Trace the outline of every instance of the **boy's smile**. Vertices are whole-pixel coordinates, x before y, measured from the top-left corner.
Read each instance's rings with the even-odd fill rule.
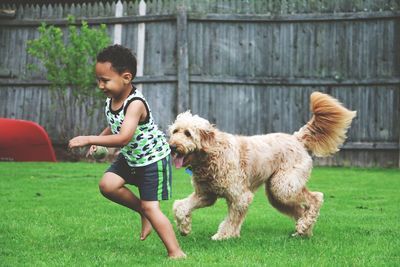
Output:
[[[117,72],[112,68],[112,64],[109,62],[98,62],[95,67],[96,77],[99,89],[108,97],[115,99],[124,98],[127,91],[129,95],[131,87],[130,82],[131,78],[131,74],[129,72],[125,72],[121,74]],[[128,88],[130,90],[124,90]]]

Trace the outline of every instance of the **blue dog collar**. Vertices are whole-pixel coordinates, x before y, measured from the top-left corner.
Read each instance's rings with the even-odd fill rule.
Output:
[[[185,170],[185,172],[191,176],[193,176],[193,173],[191,168],[189,167],[188,166]]]

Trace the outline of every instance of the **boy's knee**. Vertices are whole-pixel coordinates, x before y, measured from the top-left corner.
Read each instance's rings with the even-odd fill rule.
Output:
[[[154,211],[159,209],[158,204],[158,202],[156,201],[141,201],[141,208],[145,214],[148,213],[150,213]]]
[[[106,179],[102,179],[99,183],[99,188],[100,192],[104,195],[108,195],[112,193],[115,189],[113,187],[110,183],[108,183]]]
[[[107,195],[107,191],[108,189],[107,185],[103,182],[101,182],[103,181],[99,182],[99,190],[101,194],[106,195]]]
[[[102,194],[106,196],[114,193],[118,193],[118,190],[122,188],[125,184],[125,180],[119,176],[115,174],[111,173],[106,173],[100,181],[99,184],[99,189]]]

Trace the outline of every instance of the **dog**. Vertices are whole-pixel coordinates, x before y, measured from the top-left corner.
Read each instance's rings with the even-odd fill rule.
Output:
[[[228,206],[228,215],[219,225],[217,233],[212,236],[212,240],[221,240],[240,236],[240,230],[255,192],[261,185],[265,185],[265,191],[269,201],[274,208],[295,220],[295,231],[293,236],[311,236],[313,227],[319,215],[320,208],[323,203],[323,193],[309,191],[306,187],[312,168],[312,155],[319,157],[325,157],[336,153],[345,140],[347,131],[357,111],[350,111],[334,98],[326,94],[318,92],[313,92],[310,97],[311,109],[313,116],[303,127],[293,134],[278,133],[250,136],[242,136],[234,135],[220,131],[207,120],[187,111],[178,115],[174,123],[169,126],[171,154],[175,164],[176,168],[190,167],[193,173],[192,180],[194,192],[184,199],[175,201],[173,205],[173,211],[178,230],[183,235],[188,235],[191,231],[191,214],[196,209],[210,206],[214,204],[218,198],[225,198]]]

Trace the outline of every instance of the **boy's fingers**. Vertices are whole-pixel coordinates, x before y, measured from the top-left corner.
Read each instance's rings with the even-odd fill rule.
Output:
[[[74,148],[73,147],[69,142],[68,147],[68,151],[70,151]]]
[[[88,156],[90,155],[95,151],[97,147],[95,145],[91,145],[86,154],[86,157],[90,157]]]

